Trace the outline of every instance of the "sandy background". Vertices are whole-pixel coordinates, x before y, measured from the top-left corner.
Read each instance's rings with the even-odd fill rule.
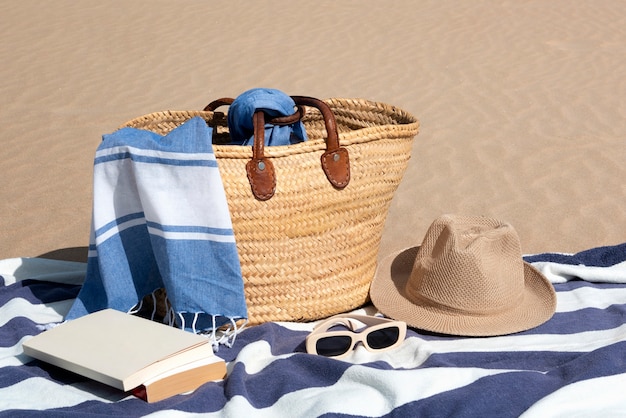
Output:
[[[510,221],[519,232],[525,254],[547,251],[572,252],[626,241],[626,5],[611,1],[582,2],[562,1],[318,1],[314,2],[240,1],[53,1],[3,2],[0,18],[0,145],[0,258],[43,255],[80,260],[86,257],[91,207],[93,154],[102,136],[127,120],[150,112],[169,109],[200,109],[213,98],[236,95],[252,87],[274,87],[289,93],[321,97],[360,97],[394,104],[416,115],[422,123],[408,170],[393,202],[382,243],[381,256],[396,249],[420,243],[431,221],[442,213],[483,214]]]

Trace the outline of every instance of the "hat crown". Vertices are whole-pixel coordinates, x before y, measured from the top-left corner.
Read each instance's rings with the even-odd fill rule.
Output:
[[[464,314],[487,315],[514,309],[523,301],[525,284],[523,261],[521,257],[521,247],[517,234],[511,225],[491,218],[475,217],[442,216],[431,225],[417,254],[410,279],[406,283],[407,294],[424,304]]]

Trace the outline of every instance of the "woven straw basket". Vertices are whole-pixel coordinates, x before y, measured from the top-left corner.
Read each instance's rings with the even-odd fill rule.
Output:
[[[257,324],[269,321],[306,321],[319,319],[356,308],[367,302],[369,287],[375,271],[380,240],[390,202],[401,180],[409,159],[414,137],[418,134],[419,123],[415,117],[395,106],[359,99],[326,99],[325,102],[334,114],[340,146],[348,151],[350,180],[346,188],[340,189],[331,184],[321,168],[320,158],[326,148],[326,122],[318,108],[306,106],[303,120],[309,140],[294,145],[266,147],[263,154],[273,165],[276,179],[275,192],[269,200],[259,200],[253,195],[245,167],[252,157],[252,146],[220,145],[220,137],[228,136],[225,113],[213,111],[170,111],[154,113],[134,119],[122,125],[165,134],[194,116],[203,117],[214,129],[214,149],[229,205],[243,277],[250,324]]]

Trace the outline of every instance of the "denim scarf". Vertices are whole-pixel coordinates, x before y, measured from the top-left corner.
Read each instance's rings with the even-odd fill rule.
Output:
[[[294,114],[295,104],[293,99],[284,93],[276,89],[256,88],[247,91],[238,96],[231,105],[228,114],[228,123],[232,144],[241,145],[252,145],[254,137],[253,115],[258,110],[263,110],[269,117],[288,116]],[[274,146],[287,145],[307,141],[305,126],[300,122],[290,125],[282,126],[272,125],[268,123],[265,126],[265,145]]]

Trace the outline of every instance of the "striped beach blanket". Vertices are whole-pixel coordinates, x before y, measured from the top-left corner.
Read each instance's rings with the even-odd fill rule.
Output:
[[[0,261],[0,417],[73,416],[181,417],[186,416],[219,417],[365,417],[394,416],[527,417],[584,416],[601,417],[626,416],[626,244],[591,249],[577,254],[546,253],[524,257],[551,280],[557,292],[557,310],[550,320],[535,329],[507,336],[474,338],[435,335],[412,329],[401,346],[389,352],[371,353],[359,346],[348,358],[337,360],[307,354],[304,347],[305,337],[313,329],[314,323],[268,323],[243,330],[231,348],[221,347],[217,354],[228,362],[228,375],[224,381],[207,383],[191,394],[180,395],[152,404],[98,383],[30,359],[22,353],[21,342],[46,329],[47,324],[61,320],[78,292],[85,270],[84,264],[40,259],[13,259]],[[358,312],[375,314],[373,306],[366,306]]]

